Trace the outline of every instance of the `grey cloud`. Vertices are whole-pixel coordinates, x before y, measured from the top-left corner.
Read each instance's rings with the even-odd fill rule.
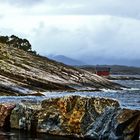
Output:
[[[0,28],[0,35],[8,36],[14,33],[16,33],[10,28]]]
[[[13,5],[22,7],[27,6],[31,6],[35,5],[44,1],[45,0],[13,0],[15,1],[11,0],[4,0],[6,1],[0,0],[1,3],[7,3],[11,5],[12,7]]]
[[[10,16],[15,16],[18,24],[18,16],[25,18],[30,12],[30,16],[35,18],[38,20],[28,20],[29,24],[33,24],[33,25],[26,35],[25,35],[23,30],[19,31],[21,26],[27,26],[17,24],[19,32],[14,32],[14,29],[1,28],[0,32],[6,34],[14,34],[28,38],[32,44],[33,48],[34,49],[41,54],[45,55],[52,54],[60,54],[68,56],[77,59],[84,60],[89,63],[97,62],[102,63],[108,62],[109,63],[123,63],[132,64],[134,63],[138,64],[140,59],[140,39],[139,41],[140,33],[140,20],[139,22],[140,14],[140,7],[139,9],[140,1],[138,0],[81,0],[70,1],[62,0],[17,0],[13,1],[7,0],[5,1],[12,6],[16,6],[15,15],[11,14]],[[85,25],[81,26],[81,23],[77,20],[70,21],[73,25],[70,26],[70,30],[68,27],[64,29],[65,28],[62,27],[66,25],[60,23],[58,27],[57,20],[62,20],[62,23],[68,23],[64,20],[67,20],[69,15],[82,15],[91,16],[89,21],[85,22]],[[49,17],[48,19],[44,16],[49,15],[66,15],[67,19],[63,18],[57,18],[55,24],[48,26],[47,21],[49,24]],[[72,26],[77,22],[78,22],[80,27],[76,29]],[[14,18],[8,18],[10,12],[7,12],[7,21]],[[21,8],[23,10],[21,13],[17,11]],[[97,18],[92,21],[93,16]],[[49,11],[48,9],[49,5],[51,10]],[[14,10],[9,8],[8,10],[11,11]],[[97,20],[101,18],[106,20]],[[5,27],[4,26],[1,22],[1,26]],[[16,17],[17,13],[20,14]],[[36,6],[33,9],[32,6]],[[103,15],[101,17],[97,15]],[[0,16],[1,19],[4,16]],[[2,0],[0,2],[4,3]],[[48,20],[43,20],[46,18]],[[85,20],[81,21],[86,21],[86,17]],[[55,22],[55,18],[53,21]],[[37,27],[36,23],[38,23]],[[38,22],[34,23],[36,21]]]
[[[140,43],[139,39],[140,33],[139,34],[140,26],[140,21],[138,20],[128,20],[120,18],[118,18],[112,17],[99,24],[98,28],[94,27],[94,23],[92,28],[85,26],[85,28],[80,28],[73,31],[72,31],[68,29],[62,29],[62,27],[50,27],[50,28],[43,26],[38,26],[38,27],[35,32],[36,36],[34,36],[34,40],[33,45],[35,50],[36,49],[39,53],[44,55],[53,54],[59,55],[60,54],[68,56],[76,59],[83,60],[87,63],[91,63],[114,64],[122,64],[126,63],[128,65],[132,64],[135,62],[137,64],[138,60],[140,60],[140,47],[139,49]]]
[[[0,0],[1,4],[2,3],[6,2],[11,4],[11,7],[13,4],[21,7],[24,9],[26,5],[27,7],[26,6],[26,11],[28,6],[29,13],[31,14],[42,14],[47,15],[45,14],[52,15],[72,15],[108,15],[126,17],[136,18],[139,19],[140,17],[140,7],[139,9],[140,1],[138,0],[96,0],[74,0],[76,1],[68,0],[13,0],[15,1],[10,0],[6,0],[4,1]],[[33,12],[30,6],[34,6],[32,5],[36,5],[36,10],[35,8]],[[41,6],[44,7],[44,10],[39,9]],[[51,10],[49,10],[49,7],[51,7]],[[39,7],[38,9],[38,5],[39,3]]]
[[[1,13],[0,15],[0,19],[2,19],[4,17]]]
[[[79,50],[79,46],[80,40],[73,34],[76,34],[66,30],[64,30],[60,28],[54,27],[49,28],[51,29],[43,28],[42,28],[34,30],[36,35],[33,44],[34,49],[36,49],[39,53],[44,55],[51,54],[63,54],[67,55],[70,54],[70,55]],[[40,47],[37,46],[38,42]],[[78,47],[73,47],[76,46]]]
[[[78,0],[74,1],[68,0],[70,1],[62,0],[45,0],[43,4],[46,5],[46,9],[47,7],[47,5],[56,6],[54,12],[53,10],[53,14],[72,14],[89,15],[106,15],[119,16],[135,18],[140,18],[140,7],[139,9],[140,1],[138,0],[133,0],[135,1],[129,0],[93,0]],[[62,8],[57,8],[60,7]]]

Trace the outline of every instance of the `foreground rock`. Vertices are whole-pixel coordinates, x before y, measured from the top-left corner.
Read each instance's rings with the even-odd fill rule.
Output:
[[[15,109],[13,105],[8,104],[8,109],[1,109],[0,122],[2,128],[4,128],[4,124],[8,121],[4,118],[9,118],[10,126],[12,128],[20,129],[28,131],[35,134],[38,132],[55,135],[68,136],[79,137],[83,138],[96,139],[107,139],[130,140],[132,139],[137,140],[139,136],[140,124],[140,111],[125,109],[121,109],[117,101],[109,99],[97,98],[89,98],[77,96],[68,96],[68,97],[49,99],[42,101],[42,103],[23,101],[16,105]],[[7,106],[7,104],[3,104],[0,106]],[[12,114],[11,112],[12,109]]]
[[[110,89],[120,89],[120,85],[113,83],[108,80],[91,73],[83,70],[62,64],[44,57],[32,54],[33,53],[26,52],[20,49],[12,47],[12,45],[8,45],[0,43],[0,95],[16,95],[29,94],[39,92],[43,92],[48,90],[51,91],[65,91],[67,90],[71,91],[80,90],[94,90],[103,88]]]
[[[12,128],[26,130],[34,132],[36,132],[36,128],[37,124],[38,121],[36,117],[37,117],[37,113],[41,111],[42,109],[41,104],[33,103],[35,102],[30,102],[22,101],[21,103],[17,104],[13,111],[12,112],[10,117],[11,127]]]
[[[113,109],[108,109],[98,118],[97,118],[96,122],[89,127],[88,130],[85,135],[86,138],[104,140],[124,140],[139,140],[140,128],[140,111],[131,110],[125,109],[117,109],[111,108]]]
[[[4,103],[6,104],[0,104],[0,128],[2,128],[6,130],[9,130],[10,126],[10,118],[11,112],[14,108],[16,105],[14,104]]]
[[[58,135],[76,135],[80,137],[83,137],[86,130],[90,124],[95,122],[96,118],[98,118],[104,111],[106,107],[117,107],[119,106],[118,102],[111,100],[107,99],[91,98],[87,98],[76,96],[70,96],[72,97],[58,98],[54,99],[46,100],[42,102],[42,111],[38,113],[37,118],[38,118],[38,122],[37,131],[39,132],[43,132]]]

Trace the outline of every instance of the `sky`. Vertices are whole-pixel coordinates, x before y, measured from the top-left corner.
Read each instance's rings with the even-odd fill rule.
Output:
[[[14,34],[23,38],[27,38],[31,42],[33,50],[36,50],[39,54],[47,56],[50,55],[62,55],[83,61],[87,64],[116,64],[127,65],[140,66],[140,0],[73,0],[4,0],[0,0],[0,35],[10,35]]]

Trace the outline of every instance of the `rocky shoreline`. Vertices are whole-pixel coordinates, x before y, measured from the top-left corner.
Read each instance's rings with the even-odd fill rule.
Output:
[[[110,89],[119,90],[122,86],[116,83],[114,83],[108,80],[97,75],[91,73],[87,71],[72,67],[49,59],[45,57],[33,54],[29,52],[27,52],[18,48],[15,48],[11,45],[0,43],[0,92],[1,96],[6,95],[16,96],[32,94],[49,91],[72,91],[99,90],[103,88]]]
[[[138,140],[140,131],[140,111],[136,110],[125,109],[121,109],[119,103],[115,100],[108,99],[102,98],[93,98],[95,97],[90,98],[78,96],[67,96],[59,98],[54,98],[46,99],[39,103],[35,102],[29,101],[24,100],[19,103],[0,103],[0,127],[5,130],[16,129],[30,132],[35,133],[42,133],[54,135],[66,136],[70,136],[78,138],[95,139],[99,140],[104,139],[112,140],[112,139]]]

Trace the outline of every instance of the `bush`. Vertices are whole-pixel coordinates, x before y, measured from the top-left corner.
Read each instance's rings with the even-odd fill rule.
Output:
[[[0,42],[3,43],[7,43],[9,39],[8,36],[0,36]]]
[[[12,35],[10,37],[6,36],[0,36],[0,43],[5,43],[13,47],[15,47],[21,49],[25,51],[30,52],[34,54],[36,54],[36,51],[32,51],[32,48],[30,43],[27,39],[23,39],[16,37],[18,36]]]

